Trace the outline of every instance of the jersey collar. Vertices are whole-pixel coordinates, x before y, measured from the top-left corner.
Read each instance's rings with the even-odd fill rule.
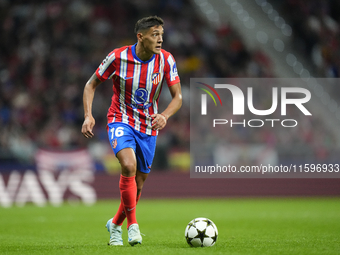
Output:
[[[135,59],[139,61],[140,62],[144,63],[148,63],[154,59],[155,58],[155,54],[153,54],[153,55],[149,60],[145,61],[142,61],[141,58],[140,60],[136,54],[136,49],[135,49],[137,44],[137,43],[135,44],[131,47],[132,53]]]

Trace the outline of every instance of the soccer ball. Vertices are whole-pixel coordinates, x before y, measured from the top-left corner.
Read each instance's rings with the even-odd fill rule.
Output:
[[[185,230],[185,237],[188,244],[193,247],[202,247],[213,246],[216,242],[218,234],[218,231],[216,226],[210,219],[201,217],[200,218],[196,218],[189,222]]]

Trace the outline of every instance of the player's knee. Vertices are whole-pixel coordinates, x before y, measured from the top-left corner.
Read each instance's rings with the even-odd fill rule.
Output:
[[[125,176],[134,176],[136,173],[136,164],[134,162],[126,161],[127,162],[122,162],[121,164],[122,170],[122,174]]]

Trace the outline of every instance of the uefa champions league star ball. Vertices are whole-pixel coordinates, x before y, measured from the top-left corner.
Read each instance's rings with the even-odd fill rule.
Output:
[[[201,217],[202,218],[196,218],[189,222],[185,230],[185,237],[188,244],[192,247],[204,247],[213,246],[216,242],[218,234],[218,231],[216,226],[210,219]]]

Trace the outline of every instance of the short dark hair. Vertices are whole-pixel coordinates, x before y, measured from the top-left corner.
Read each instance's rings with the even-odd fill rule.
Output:
[[[157,26],[161,25],[162,27],[164,24],[164,23],[163,19],[157,16],[148,16],[150,17],[145,17],[137,21],[135,27],[135,32],[136,34],[141,31],[144,30],[149,29],[149,28],[157,25]]]

